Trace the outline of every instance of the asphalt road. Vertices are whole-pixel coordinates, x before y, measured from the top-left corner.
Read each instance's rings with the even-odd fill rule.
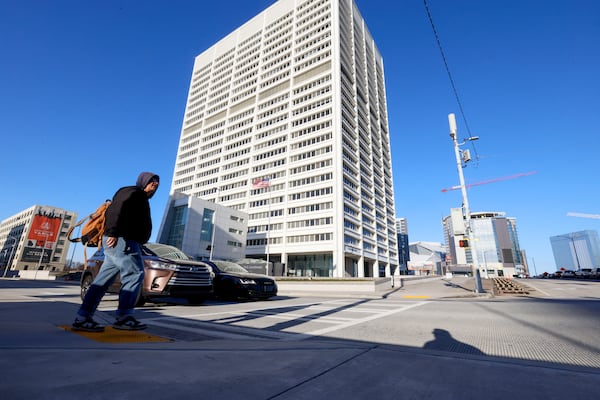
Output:
[[[528,288],[529,295],[474,295],[471,289],[472,281],[463,277],[450,280],[434,279],[405,285],[378,298],[328,296],[321,294],[299,297],[283,293],[270,301],[238,302],[208,301],[200,306],[172,303],[149,304],[137,310],[137,317],[149,325],[146,334],[168,339],[168,343],[107,343],[80,336],[67,330],[80,302],[77,285],[58,282],[0,280],[0,346],[2,350],[0,383],[10,399],[30,398],[111,398],[109,388],[94,392],[101,383],[113,382],[126,393],[115,398],[138,398],[131,393],[145,393],[146,398],[170,398],[175,395],[204,394],[203,398],[288,399],[319,399],[339,395],[348,398],[504,399],[516,390],[521,398],[593,398],[600,383],[600,282],[583,281],[525,280],[519,282]],[[177,368],[185,366],[198,372],[185,378],[198,385],[181,387],[164,397],[154,390],[129,387],[126,382],[144,383],[148,374],[171,385],[183,383]],[[110,325],[117,296],[107,296],[100,306],[97,319]],[[68,381],[57,384],[52,373],[69,376]],[[85,384],[91,386],[82,393],[73,388]],[[40,391],[44,385],[56,388],[54,392]],[[85,352],[92,357],[79,365]],[[232,384],[238,379],[244,382],[243,387]],[[105,365],[120,366],[115,371]],[[153,356],[143,352],[152,349]],[[131,366],[126,360],[137,360]],[[363,380],[369,381],[368,391]]]

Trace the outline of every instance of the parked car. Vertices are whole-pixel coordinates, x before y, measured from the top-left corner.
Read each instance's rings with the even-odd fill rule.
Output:
[[[79,281],[81,280],[82,272],[80,271],[73,271],[71,272],[65,273],[59,276],[57,276],[57,280],[58,279],[66,281]]]
[[[575,272],[576,277],[580,279],[590,279],[592,275],[592,269],[590,268],[583,268],[580,270]]]
[[[147,301],[157,300],[166,297],[187,299],[191,303],[200,303],[213,294],[212,279],[214,275],[212,265],[206,262],[193,260],[177,248],[172,246],[154,243],[148,243],[142,247],[142,256],[145,266],[145,276],[136,305],[141,306]],[[99,271],[104,259],[104,249],[100,248],[88,261],[80,282],[82,300]],[[118,276],[107,292],[111,293],[118,293],[121,285]]]
[[[575,271],[569,270],[564,270],[561,276],[563,278],[575,278],[576,276]]]
[[[233,262],[217,260],[210,260],[215,275],[213,279],[214,291],[215,296],[220,298],[229,300],[246,299],[266,299],[277,295],[277,285],[274,279],[265,275],[252,273],[249,272],[239,264]]]

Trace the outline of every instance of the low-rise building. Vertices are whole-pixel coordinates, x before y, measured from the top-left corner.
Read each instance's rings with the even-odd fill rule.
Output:
[[[410,253],[410,259],[408,262],[408,269],[410,273],[418,276],[429,275],[444,275],[445,259],[445,249],[442,243],[436,242],[421,242],[410,243],[409,247]]]
[[[157,238],[158,242],[174,246],[180,249],[189,256],[199,260],[217,259],[222,260],[237,260],[246,257],[246,245],[248,214],[244,212],[193,196],[189,196],[181,193],[175,193],[169,197]]]
[[[70,243],[67,238],[68,230],[76,223],[77,213],[52,206],[35,205],[0,222],[0,264],[3,269],[3,275],[13,274],[17,271],[33,270],[38,271],[63,271],[67,262],[68,251]]]

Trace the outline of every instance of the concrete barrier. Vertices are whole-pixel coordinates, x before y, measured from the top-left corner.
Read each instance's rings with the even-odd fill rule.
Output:
[[[293,294],[319,293],[326,294],[343,294],[348,293],[370,295],[379,295],[400,288],[405,284],[409,284],[426,279],[436,278],[440,280],[440,276],[393,276],[395,277],[373,278],[299,278],[276,277],[279,295]]]
[[[295,280],[277,279],[277,282],[279,293],[286,292],[354,292],[371,293],[375,292],[376,281],[372,280],[341,280],[308,280]],[[384,280],[389,283],[389,279]]]
[[[51,275],[50,276],[50,271],[44,270],[19,270],[18,274],[19,278],[23,279],[38,280],[55,280],[57,276]]]

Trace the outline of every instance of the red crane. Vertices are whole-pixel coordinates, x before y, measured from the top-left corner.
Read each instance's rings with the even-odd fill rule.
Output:
[[[468,188],[476,186],[508,180],[514,179],[535,174],[538,171],[532,171],[525,173],[521,173],[509,176],[491,179],[470,184],[466,184],[465,187]],[[449,188],[443,189],[440,191],[445,192],[462,189],[460,185],[456,185]]]

